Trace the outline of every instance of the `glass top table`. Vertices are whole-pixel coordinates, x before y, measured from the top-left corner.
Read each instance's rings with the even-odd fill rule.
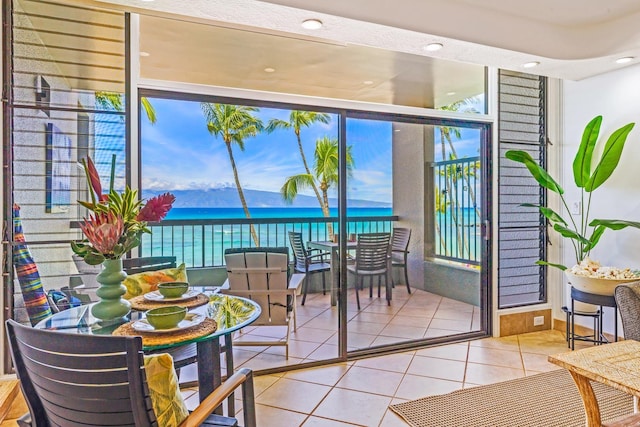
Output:
[[[196,344],[197,354],[199,394],[201,400],[209,394],[222,383],[220,359],[221,350],[219,337],[225,337],[226,368],[228,373],[233,372],[233,358],[231,334],[253,323],[261,315],[261,308],[257,303],[249,299],[235,296],[214,294],[210,296],[211,300],[208,304],[191,309],[190,312],[202,314],[215,319],[217,323],[217,329],[211,334],[192,338],[181,342],[158,345],[143,345],[144,352],[157,352],[162,349],[182,348],[191,344]],[[127,316],[115,321],[102,322],[91,314],[91,304],[72,308],[59,312],[35,325],[35,328],[50,330],[56,332],[101,335],[110,335],[117,328],[126,322],[138,320],[144,317],[144,312],[133,311]],[[232,305],[237,309],[232,313],[226,308]],[[243,309],[238,312],[237,307]]]

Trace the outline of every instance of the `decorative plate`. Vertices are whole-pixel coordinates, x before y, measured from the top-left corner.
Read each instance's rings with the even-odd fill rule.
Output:
[[[150,292],[144,294],[144,299],[149,301],[160,302],[170,302],[183,301],[188,299],[195,298],[200,292],[194,289],[190,289],[180,297],[168,298],[164,297],[158,290]]]
[[[206,317],[205,315],[194,313],[187,313],[185,319],[179,322],[177,326],[173,328],[163,329],[156,329],[151,325],[150,325],[146,319],[143,319],[133,322],[132,327],[135,330],[139,332],[156,333],[165,333],[178,331],[190,328],[199,324],[203,322]]]

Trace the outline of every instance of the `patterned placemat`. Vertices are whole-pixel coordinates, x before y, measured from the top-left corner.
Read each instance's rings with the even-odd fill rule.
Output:
[[[175,305],[188,308],[198,307],[207,304],[209,301],[209,297],[202,292],[193,298],[179,301],[169,301],[165,302],[159,301],[151,301],[144,298],[144,295],[137,296],[129,300],[132,309],[140,311],[144,311],[156,308],[164,307],[170,305]]]
[[[190,328],[177,331],[162,333],[152,333],[136,331],[132,326],[134,322],[129,322],[120,326],[113,331],[112,335],[123,336],[142,336],[143,345],[150,346],[173,344],[189,340],[214,333],[217,329],[217,324],[214,319],[205,318],[203,322]]]

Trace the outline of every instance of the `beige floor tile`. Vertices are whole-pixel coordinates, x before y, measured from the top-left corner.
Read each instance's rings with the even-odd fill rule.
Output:
[[[453,391],[462,389],[463,382],[452,381],[408,374],[402,379],[394,397],[412,400],[431,395],[445,394]]]
[[[308,416],[308,415],[296,412],[284,410],[283,409],[257,404],[256,407],[256,415],[257,425],[261,427],[276,427],[291,426],[289,427],[301,426]],[[244,423],[241,416],[238,416],[239,424],[244,426]]]
[[[379,426],[380,427],[406,427],[408,424],[400,417],[388,408]]]
[[[448,330],[458,332],[467,332],[471,331],[471,315],[467,315],[468,319],[462,320],[440,319],[434,317],[429,324],[429,328],[432,328],[444,330]]]
[[[305,369],[287,372],[284,378],[292,379],[326,385],[329,386],[334,386],[351,367],[345,363],[342,364],[332,365],[331,366]]]
[[[347,373],[336,385],[337,387],[377,394],[393,397],[397,387],[401,382],[403,377],[402,373],[352,366]]]
[[[425,376],[453,381],[463,382],[465,375],[465,362],[459,361],[418,356],[416,355],[413,359],[407,371],[408,374]]]
[[[371,344],[372,347],[376,346],[392,344],[406,341],[408,339],[404,338],[396,337],[378,336]]]
[[[393,315],[387,314],[370,313],[366,312],[356,314],[352,321],[353,322],[362,322],[379,323],[386,324],[393,319]]]
[[[427,318],[431,318],[435,315],[435,308],[422,307],[406,306],[406,305],[396,313],[397,315],[409,317]]]
[[[469,363],[467,365],[465,379],[465,383],[468,382],[474,384],[488,384],[524,377],[524,369],[520,369],[483,364]]]
[[[292,357],[304,359],[316,350],[321,344],[317,343],[289,340],[289,357]],[[285,357],[285,346],[272,346],[267,348],[263,351],[266,353],[275,354]]]
[[[356,333],[372,335],[378,335],[385,327],[387,323],[376,323],[354,320],[348,322],[348,331],[352,333]],[[387,316],[386,314],[382,316]]]
[[[331,389],[330,387],[323,385],[300,381],[289,379],[285,377],[280,379],[263,392],[261,395],[256,397],[256,403],[309,414],[314,410]]]
[[[263,375],[259,376],[254,376],[254,396],[258,396],[268,388],[274,384],[275,382],[281,378],[280,376],[270,375]]]
[[[329,339],[333,335],[337,334],[337,327],[335,330],[319,329],[312,328],[306,326],[299,328],[297,332],[291,334],[291,339],[302,341],[314,342],[319,343],[323,343]]]
[[[468,361],[475,363],[510,367],[522,369],[524,368],[520,351],[514,351],[483,347],[470,347],[469,352]]]
[[[401,353],[399,354],[394,354],[359,360],[354,363],[354,367],[360,367],[403,373],[405,373],[409,366],[413,358],[413,354]]]
[[[256,370],[268,369],[277,367],[293,365],[301,363],[305,360],[304,359],[296,358],[291,356],[287,359],[280,355],[275,354],[263,353],[259,354],[242,365],[242,367],[246,367],[251,369],[255,371]]]
[[[320,317],[315,317],[315,318],[306,323],[304,327],[307,328],[307,327],[311,328],[327,330],[336,331],[338,330],[338,324],[337,320],[333,321],[332,320]]]
[[[307,357],[307,359],[316,360],[323,360],[336,358],[339,356],[338,347],[337,345],[323,344],[317,349]]]
[[[402,314],[402,310],[388,323],[391,325],[407,325],[423,327],[428,327],[431,320],[432,316],[428,316],[420,317],[404,315]]]
[[[532,371],[543,372],[547,372],[553,370],[559,369],[558,366],[548,362],[548,356],[543,354],[527,353],[522,353],[523,363],[524,361],[524,367],[527,372]]]
[[[326,397],[312,415],[360,425],[369,426],[377,426],[382,419],[391,401],[391,397],[380,396],[362,392],[338,388],[334,388]]]
[[[509,350],[519,351],[520,347],[519,348],[518,336],[512,336],[497,338],[491,337],[477,340],[473,340],[469,342],[470,346],[475,346],[488,347],[500,349]]]
[[[311,416],[307,420],[303,425],[303,427],[352,427],[356,424],[345,423],[337,421],[319,417]]]
[[[393,324],[388,324],[380,333],[380,335],[394,337],[412,339],[417,339],[422,338],[427,330],[427,327]]]
[[[461,343],[459,344],[451,344],[420,349],[416,351],[416,355],[445,359],[462,361],[466,361],[468,356],[469,347],[468,343]]]
[[[433,328],[430,327],[427,331],[424,336],[424,338],[431,338],[440,337],[444,336],[455,335],[457,332],[449,330],[445,330],[441,329]]]

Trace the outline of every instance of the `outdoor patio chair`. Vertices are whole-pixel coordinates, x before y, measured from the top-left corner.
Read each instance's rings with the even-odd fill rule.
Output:
[[[9,319],[6,324],[12,358],[30,413],[20,419],[19,424],[23,426],[76,425],[162,426],[152,405],[152,392],[165,399],[176,398],[169,401],[170,405],[180,405],[180,413],[185,414],[172,372],[165,370],[161,378],[167,377],[174,386],[161,391],[149,382],[143,356],[141,337],[87,335],[63,333],[25,327]],[[211,413],[238,388],[242,388],[244,426],[256,427],[252,370],[244,368],[228,378],[224,383],[205,398],[180,426],[237,426],[236,420]]]
[[[353,264],[348,264],[347,271],[355,275],[356,281],[354,286],[356,295],[358,311],[360,310],[359,289],[363,284],[363,279],[368,276],[370,279],[370,298],[372,297],[373,283],[373,277],[378,277],[378,297],[380,297],[380,292],[381,278],[384,277],[386,289],[386,297],[388,305],[390,305],[391,297],[390,281],[389,277],[390,273],[390,233],[362,233],[357,236],[356,256]]]
[[[253,300],[259,304],[262,310],[260,317],[254,322],[252,326],[286,326],[286,333],[284,340],[270,341],[239,341],[234,345],[251,346],[285,346],[285,355],[288,360],[288,348],[291,322],[293,319],[293,331],[297,329],[296,308],[296,297],[299,293],[302,282],[305,278],[305,274],[293,274],[289,280],[288,273],[288,248],[284,247],[264,248],[235,248],[225,250],[225,256],[228,278],[220,289],[221,293],[245,297]]]
[[[404,271],[405,283],[409,294],[411,294],[408,275],[407,260],[409,252],[408,248],[411,235],[411,229],[407,228],[394,227],[393,230],[391,248],[391,259],[392,267],[402,267]]]
[[[302,239],[302,233],[290,231],[288,234],[294,258],[294,271],[307,275],[303,285],[303,296],[301,305],[305,304],[311,274],[320,273],[322,278],[322,285],[323,295],[326,295],[326,289],[325,272],[331,271],[331,263],[326,262],[325,256],[330,258],[330,252],[321,251],[316,249],[306,249]]]
[[[614,294],[617,306],[619,311],[624,333],[624,338],[640,341],[640,281],[618,285],[615,289]]]

